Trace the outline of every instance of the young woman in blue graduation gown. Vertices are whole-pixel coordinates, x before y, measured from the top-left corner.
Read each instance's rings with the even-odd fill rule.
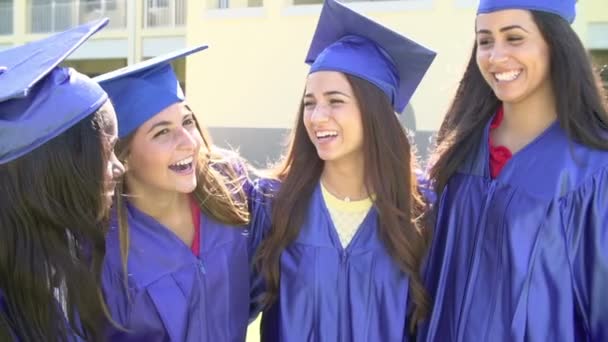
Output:
[[[101,270],[105,251],[105,238],[115,180],[124,170],[112,151],[117,138],[116,116],[107,95],[96,82],[72,69],[57,66],[89,37],[107,24],[107,19],[82,25],[37,41],[0,52],[0,313],[0,341],[103,341],[105,327],[109,320],[100,289]]]
[[[261,341],[407,341],[417,322],[428,314],[430,302],[419,275],[420,265],[426,250],[427,239],[418,222],[424,206],[412,171],[416,163],[406,134],[394,112],[402,110],[433,59],[433,53],[360,15],[333,1],[326,1],[313,43],[321,40],[336,44],[311,48],[308,61],[313,62],[306,84],[289,149],[277,172],[280,183],[264,180],[258,182],[252,200],[252,232],[254,240],[265,237],[258,251],[256,264],[262,278],[259,284],[265,291],[260,299],[264,309],[261,326]],[[408,84],[386,82],[381,89],[381,77],[391,74],[391,80],[398,80],[391,72],[398,72]],[[326,32],[327,24],[339,26],[346,22],[345,31]],[[414,66],[414,58],[406,53],[418,47],[420,65]],[[366,37],[364,33],[376,31],[375,35]],[[393,90],[395,98],[388,96]],[[396,64],[395,70],[387,69]]]
[[[440,129],[430,176],[440,199],[437,204],[434,239],[426,271],[426,283],[435,301],[431,318],[420,340],[435,341],[607,341],[608,337],[608,120],[605,99],[583,46],[568,22],[574,18],[574,1],[482,1],[476,21],[476,39],[472,55],[454,101]]]
[[[103,277],[104,291],[112,316],[124,329],[109,327],[108,339],[114,341],[244,341],[249,316],[249,264],[247,225],[249,216],[244,186],[246,182],[244,172],[234,158],[212,146],[209,137],[200,129],[194,114],[186,103],[178,83],[169,61],[198,50],[194,49],[185,53],[159,57],[100,78],[100,83],[108,92],[115,105],[118,117],[120,139],[117,145],[117,155],[127,165],[123,181],[118,187],[111,228],[107,240],[107,254]],[[137,102],[138,98],[146,99],[146,103]]]

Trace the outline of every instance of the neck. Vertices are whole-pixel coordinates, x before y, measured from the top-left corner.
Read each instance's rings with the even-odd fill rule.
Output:
[[[130,202],[141,211],[154,218],[168,227],[171,228],[176,221],[180,221],[179,218],[190,220],[190,215],[184,215],[190,212],[190,203],[189,194],[173,191],[167,191],[155,189],[144,186],[136,186],[127,180],[127,185],[129,189],[128,197]]]
[[[340,199],[361,200],[369,197],[365,184],[364,175],[363,160],[355,163],[348,163],[326,162],[321,177],[321,182],[330,193]]]
[[[514,152],[518,151],[545,131],[557,118],[557,112],[554,99],[551,92],[545,92],[544,96],[535,96],[522,102],[514,103],[503,103],[504,117],[500,127],[503,143]]]

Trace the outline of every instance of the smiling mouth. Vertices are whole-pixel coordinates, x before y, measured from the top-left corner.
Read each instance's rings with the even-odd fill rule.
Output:
[[[514,80],[518,78],[522,71],[521,69],[517,70],[514,70],[505,72],[497,73],[493,73],[493,75],[496,81],[501,82],[509,82]]]
[[[325,130],[321,131],[316,131],[315,134],[316,138],[320,141],[325,141],[330,140],[337,137],[338,135],[337,131]]]
[[[191,156],[173,164],[169,165],[169,169],[177,173],[189,173],[193,168],[193,160],[194,160],[192,156]]]

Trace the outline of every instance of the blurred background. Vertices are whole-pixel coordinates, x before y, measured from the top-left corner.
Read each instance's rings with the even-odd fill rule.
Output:
[[[180,48],[197,44],[207,44],[211,47],[203,52],[175,62],[174,66],[191,105],[203,125],[207,127],[218,145],[237,149],[256,166],[264,166],[279,156],[297,110],[308,68],[303,62],[321,7],[321,0],[0,0],[0,50],[100,17],[110,17],[110,25],[75,52],[66,63],[91,76],[99,74]],[[411,130],[421,158],[426,157],[431,136],[438,128],[471,53],[477,0],[345,0],[351,7],[438,52],[438,56],[405,111],[400,117],[402,124]],[[576,21],[573,25],[598,66],[608,65],[608,0],[584,0],[578,4]],[[608,85],[608,70],[602,73],[604,85]]]

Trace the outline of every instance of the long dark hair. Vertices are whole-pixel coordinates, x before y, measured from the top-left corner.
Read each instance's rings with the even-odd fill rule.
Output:
[[[204,147],[199,152],[197,164],[197,186],[193,193],[194,197],[203,213],[219,222],[234,226],[245,228],[249,221],[249,213],[245,185],[248,176],[245,164],[235,153],[220,150],[213,146],[209,133],[201,126],[194,115],[197,129],[202,138]],[[123,270],[123,274],[127,274],[128,259],[130,242],[128,222],[124,198],[128,196],[128,190],[124,180],[125,173],[122,180],[117,185],[115,195],[115,206],[117,213],[119,229],[120,250]],[[130,152],[129,148],[135,135],[134,132],[119,140],[116,146],[116,153],[119,160],[124,163]],[[127,282],[124,276],[125,281],[124,285],[126,290]]]
[[[588,56],[579,38],[569,24],[562,18],[554,14],[537,11],[531,11],[533,18],[550,49],[550,76],[555,96],[558,122],[571,140],[598,149],[608,150],[608,142],[605,135],[608,128],[608,118],[605,94]],[[482,76],[476,63],[476,51],[477,47],[475,42],[469,62],[456,94],[455,98],[448,111],[437,135],[437,146],[431,161],[430,177],[438,194],[442,192],[448,181],[481,140],[485,126],[499,106],[500,102]]]
[[[100,278],[101,266],[105,253],[105,237],[108,201],[105,197],[104,175],[112,150],[105,136],[109,102],[104,106],[63,133],[26,155],[0,166],[0,258],[0,289],[4,292],[7,312],[0,311],[0,334],[7,335],[6,327],[22,341],[70,340],[75,334],[89,341],[99,341],[103,339],[102,331],[109,318],[100,289]]]
[[[413,304],[412,311],[411,328],[428,314],[430,306],[428,295],[422,284],[420,276],[421,263],[427,249],[428,239],[418,226],[417,221],[422,212],[423,205],[417,189],[417,182],[412,170],[416,163],[406,134],[399,122],[387,97],[379,88],[367,81],[350,75],[345,75],[352,88],[362,114],[364,142],[364,159],[366,186],[369,193],[375,193],[374,204],[379,214],[379,235],[388,251],[400,268],[410,279],[410,295]],[[303,104],[301,104],[286,156],[277,170],[277,176],[282,182],[282,186],[273,200],[272,227],[268,236],[260,245],[255,261],[256,267],[264,276],[267,288],[264,303],[267,307],[277,299],[279,287],[280,257],[283,250],[297,238],[309,207],[312,194],[320,179],[324,164],[307,134],[303,121]]]

